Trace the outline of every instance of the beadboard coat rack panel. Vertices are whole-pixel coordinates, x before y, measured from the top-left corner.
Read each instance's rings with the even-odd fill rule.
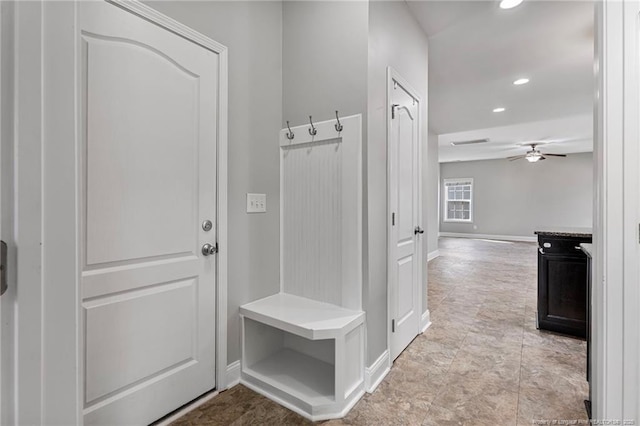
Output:
[[[314,124],[316,134],[312,135],[311,127],[306,125],[293,128],[294,139],[288,139],[289,129],[283,129],[280,136],[281,204],[281,291],[287,293],[356,310],[362,309],[362,198],[361,115],[340,118],[342,132],[336,131],[336,120],[331,120]]]

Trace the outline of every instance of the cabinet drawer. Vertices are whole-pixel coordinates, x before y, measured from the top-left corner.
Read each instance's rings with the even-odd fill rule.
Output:
[[[539,237],[539,249],[541,250],[541,254],[576,254],[583,255],[580,246],[581,243],[590,243],[592,238],[559,238]]]

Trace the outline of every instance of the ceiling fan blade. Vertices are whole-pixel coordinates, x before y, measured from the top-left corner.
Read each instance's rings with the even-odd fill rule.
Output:
[[[560,157],[567,157],[567,155],[565,154],[552,154],[544,153],[543,155],[547,156]]]
[[[521,155],[517,156],[507,157],[507,160],[512,161],[520,159],[525,158],[525,155]]]
[[[538,159],[540,160],[544,160],[547,158],[543,155],[540,155],[542,156]]]

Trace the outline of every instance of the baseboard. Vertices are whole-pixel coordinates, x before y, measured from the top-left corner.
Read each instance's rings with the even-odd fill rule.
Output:
[[[519,236],[505,235],[483,234],[464,233],[444,232],[440,232],[440,237],[466,238],[479,239],[496,240],[503,241],[526,242],[537,242],[537,236]]]
[[[365,390],[369,393],[373,393],[377,387],[383,380],[390,370],[390,358],[389,351],[385,350],[380,356],[370,367],[366,367],[365,372]]]
[[[437,249],[433,251],[429,253],[428,252],[428,256],[427,260],[430,261],[440,256],[440,254],[439,249]]]
[[[427,309],[422,315],[421,320],[421,324],[420,333],[424,333],[429,327],[431,325],[430,316],[430,311]]]
[[[226,388],[229,389],[240,383],[241,373],[241,368],[240,359],[227,366],[226,374],[227,384]]]

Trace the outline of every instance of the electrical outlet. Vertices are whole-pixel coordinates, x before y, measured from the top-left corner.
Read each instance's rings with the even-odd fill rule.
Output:
[[[262,213],[266,212],[266,194],[259,194],[247,193],[247,213]]]

